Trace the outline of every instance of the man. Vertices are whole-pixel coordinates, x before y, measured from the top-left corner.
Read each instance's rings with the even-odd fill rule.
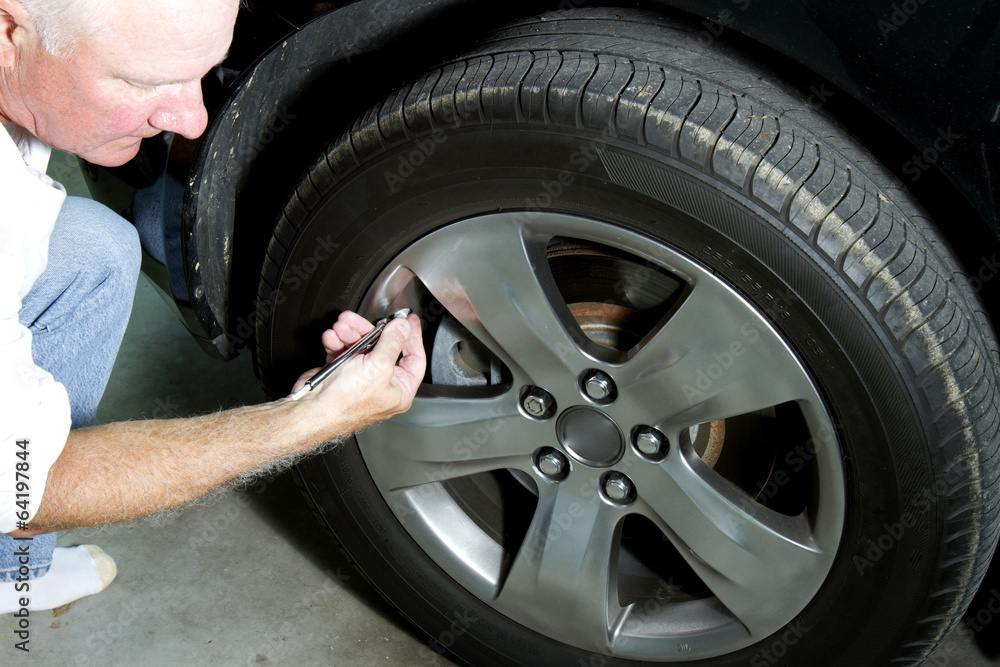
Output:
[[[30,572],[30,609],[49,609],[102,589],[113,574],[113,563],[96,548],[53,551],[55,530],[127,520],[188,502],[247,472],[278,459],[297,456],[321,444],[408,409],[426,366],[417,318],[392,322],[373,351],[354,360],[300,401],[286,400],[191,419],[135,422],[89,427],[125,327],[138,266],[135,232],[103,206],[71,198],[43,174],[48,145],[108,166],[123,164],[137,153],[141,139],[168,130],[193,139],[204,131],[207,121],[199,80],[227,54],[239,0],[0,0],[0,173],[0,534],[0,584],[0,612],[17,609],[22,603],[18,579]],[[321,340],[331,359],[372,327],[354,313],[344,313]],[[23,551],[30,536],[30,557]]]

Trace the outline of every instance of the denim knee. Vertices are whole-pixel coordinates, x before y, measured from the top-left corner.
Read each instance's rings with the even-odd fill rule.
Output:
[[[141,259],[138,236],[133,226],[101,204],[81,198],[67,198],[50,238],[47,267],[23,299],[19,320],[32,332],[32,354],[36,364],[51,373],[69,392],[74,429],[91,423],[111,372],[131,311]]]
[[[81,278],[90,283],[97,289],[110,290],[114,293],[123,292],[131,295],[134,291],[141,264],[141,253],[138,235],[133,225],[105,206],[93,200],[80,197],[67,197],[53,235],[63,235],[72,241],[71,251],[78,261],[74,262]]]

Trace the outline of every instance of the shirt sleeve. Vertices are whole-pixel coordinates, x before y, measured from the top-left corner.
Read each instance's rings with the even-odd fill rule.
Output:
[[[65,389],[47,372],[35,365],[31,352],[31,332],[18,322],[22,299],[45,267],[49,237],[65,197],[65,192],[25,165],[20,153],[5,132],[0,132],[0,533],[11,532],[37,512],[50,468],[62,451],[71,426],[69,402]]]

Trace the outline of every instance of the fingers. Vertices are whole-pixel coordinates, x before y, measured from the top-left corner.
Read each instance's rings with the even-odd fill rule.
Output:
[[[391,320],[385,327],[377,344],[369,354],[370,359],[381,367],[388,368],[394,367],[403,351],[411,329],[411,324],[405,319]]]
[[[426,368],[426,357],[422,337],[422,331],[419,319],[416,315],[411,315],[407,318],[407,322],[410,326],[410,332],[405,342],[402,353],[402,358],[399,362],[396,378],[402,387],[405,393],[412,397],[416,392],[423,379]]]
[[[408,410],[423,378],[426,364],[419,318],[412,314],[409,318],[392,320],[386,327],[378,343],[365,360],[366,363],[371,362],[378,377],[384,378],[382,397],[388,402],[384,405],[386,417]]]
[[[343,311],[331,328],[323,333],[321,339],[328,356],[327,361],[331,361],[348,347],[375,328],[371,323],[356,313],[349,311]]]
[[[363,317],[352,311],[343,311],[339,316],[335,327],[341,325],[337,328],[344,331],[353,330],[358,337],[368,333],[374,328],[373,324]]]
[[[322,405],[320,421],[330,419],[330,433],[342,434],[338,429],[346,428],[353,431],[402,413],[409,409],[425,374],[426,364],[420,321],[415,314],[407,318],[393,319],[386,326],[373,349],[345,363],[340,369],[299,400],[306,410]],[[331,329],[324,333],[324,343],[333,358],[339,355],[342,351],[373,329],[373,325],[354,313],[343,313]],[[293,389],[299,389],[315,370],[302,375]]]
[[[426,367],[426,360],[419,317],[412,314],[404,319],[393,319],[387,324],[374,348],[360,359],[348,363],[340,373],[350,376],[363,373],[365,378],[362,384],[378,391],[386,392],[385,398],[392,396],[391,402],[399,401],[397,412],[408,408],[423,378]],[[339,317],[331,329],[323,333],[323,342],[328,354],[328,361],[333,359],[373,329],[373,325],[356,313],[345,311]]]

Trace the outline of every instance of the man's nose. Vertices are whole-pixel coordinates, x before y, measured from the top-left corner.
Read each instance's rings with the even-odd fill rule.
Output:
[[[160,104],[150,116],[149,123],[154,127],[162,131],[168,131],[177,133],[189,139],[194,139],[200,136],[206,128],[208,120],[207,111],[203,102],[201,84],[199,80],[180,85],[166,97],[162,99]]]

